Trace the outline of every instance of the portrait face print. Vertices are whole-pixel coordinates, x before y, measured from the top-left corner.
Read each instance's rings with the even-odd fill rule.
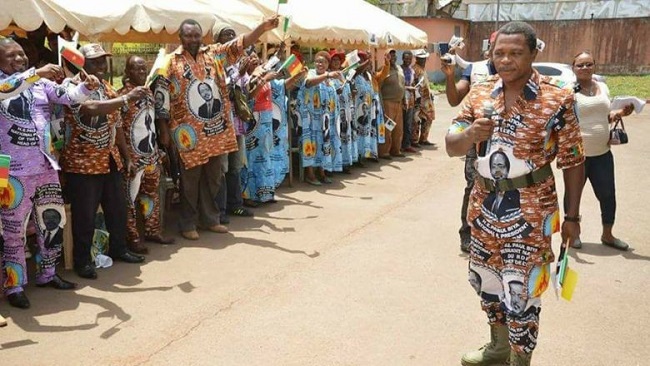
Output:
[[[46,230],[50,231],[54,230],[60,226],[62,220],[61,216],[59,212],[53,209],[45,209],[42,214],[43,220]]]
[[[186,93],[187,103],[192,114],[199,119],[205,121],[212,121],[222,114],[222,105],[220,93],[217,87],[212,79],[207,78],[203,81],[194,80],[189,86]]]
[[[163,108],[165,100],[164,94],[160,91],[156,91],[154,95],[155,103],[154,105],[156,110],[159,110]]]
[[[524,286],[522,282],[518,281],[512,281],[508,283],[509,288],[510,302],[511,310],[518,314],[523,312],[525,310],[526,302],[524,298]]]
[[[510,168],[510,164],[509,160],[507,156],[504,152],[500,151],[495,151],[490,157],[490,172],[493,179],[497,180],[506,179],[508,176]]]
[[[201,97],[206,101],[210,101],[213,97],[212,88],[206,83],[201,83],[199,84],[198,85],[198,92]]]

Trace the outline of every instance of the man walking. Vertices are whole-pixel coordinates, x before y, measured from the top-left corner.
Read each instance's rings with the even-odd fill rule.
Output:
[[[509,361],[511,366],[528,366],[538,337],[541,296],[550,282],[550,264],[555,259],[551,247],[551,235],[559,229],[559,210],[554,179],[550,164],[557,157],[557,167],[563,171],[568,206],[561,229],[563,245],[579,237],[579,206],[584,174],[582,141],[574,109],[574,98],[570,90],[561,89],[550,79],[541,75],[531,67],[537,54],[535,30],[524,22],[510,22],[498,31],[491,57],[499,74],[473,86],[446,137],[446,146],[449,156],[463,156],[473,145],[477,145],[477,178],[470,197],[468,220],[472,226],[469,268],[474,286],[479,283],[477,291],[491,328],[491,342],[477,351],[466,353],[462,358],[462,365],[488,365]],[[502,191],[508,198],[508,210],[496,215],[491,204]],[[476,273],[481,277],[477,282]]]

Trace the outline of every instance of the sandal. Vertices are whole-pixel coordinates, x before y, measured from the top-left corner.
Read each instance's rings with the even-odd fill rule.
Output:
[[[314,179],[314,180],[309,179],[305,179],[305,182],[311,185],[316,186],[322,186],[322,183],[318,180]]]
[[[619,250],[623,251],[627,251],[629,247],[629,245],[623,241],[617,238],[615,238],[613,242],[610,242],[606,241],[601,238],[601,242],[602,244],[613,248]]]
[[[332,179],[327,176],[323,176],[320,180],[322,183],[327,184],[331,184],[333,183]]]
[[[582,247],[582,243],[580,238],[576,238],[575,240],[570,246],[575,249],[581,249]]]
[[[255,215],[251,212],[252,211],[246,209],[242,207],[241,207],[239,208],[238,208],[230,210],[230,215],[244,217],[251,217]]]

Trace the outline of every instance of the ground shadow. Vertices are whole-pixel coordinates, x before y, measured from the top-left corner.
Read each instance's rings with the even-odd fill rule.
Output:
[[[631,260],[641,260],[650,261],[650,256],[636,254],[634,248],[630,248],[626,251],[621,251],[604,245],[600,243],[590,243],[582,242],[582,249],[573,249],[569,250],[569,256],[575,259],[576,263],[587,264],[595,264],[581,257],[581,254],[585,254],[603,257],[608,257],[621,256],[626,259]]]

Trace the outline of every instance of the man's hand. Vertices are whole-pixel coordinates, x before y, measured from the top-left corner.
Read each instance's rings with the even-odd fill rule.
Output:
[[[279,72],[273,71],[268,71],[264,76],[264,80],[268,82],[276,79],[280,77],[281,74]]]
[[[581,229],[579,223],[575,222],[564,221],[562,225],[561,230],[562,243],[567,243],[570,245],[578,239],[580,235]]]
[[[464,131],[469,137],[473,143],[478,143],[487,140],[492,134],[494,126],[494,122],[492,120],[485,118],[478,118]]]
[[[441,67],[441,71],[444,73],[446,77],[453,77],[454,75],[455,69],[455,65],[453,65],[445,61],[445,59],[441,58],[440,59]]]
[[[100,80],[95,76],[93,75],[89,75],[85,78],[84,83],[85,87],[89,90],[95,90],[99,88],[101,84]]]
[[[60,66],[52,64],[48,64],[40,68],[35,71],[37,75],[43,78],[55,81],[58,80],[62,80],[65,76],[63,70]]]
[[[125,171],[126,174],[128,178],[132,178],[135,176],[136,172],[136,168],[135,166],[130,159],[125,159],[124,165]]]
[[[127,99],[130,101],[138,100],[147,96],[147,89],[141,86],[139,86],[131,90],[127,95]]]
[[[262,29],[266,32],[267,31],[272,30],[278,27],[279,23],[279,16],[276,14],[264,20],[261,24]]]

